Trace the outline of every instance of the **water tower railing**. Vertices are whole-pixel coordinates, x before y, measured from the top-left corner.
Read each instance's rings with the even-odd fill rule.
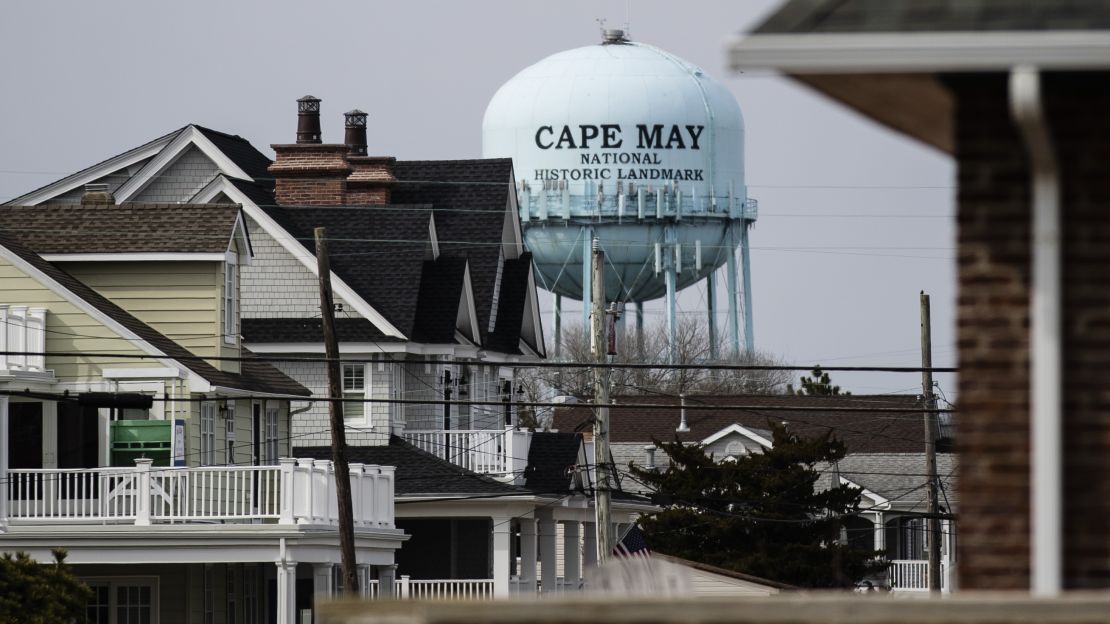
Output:
[[[520,191],[518,199],[522,221],[579,218],[656,219],[681,219],[685,217],[731,217],[754,221],[758,218],[758,202],[751,198],[733,198],[732,214],[730,215],[730,197],[679,193],[662,190],[637,189],[634,193],[591,195],[570,194],[565,188],[532,190],[527,188]]]

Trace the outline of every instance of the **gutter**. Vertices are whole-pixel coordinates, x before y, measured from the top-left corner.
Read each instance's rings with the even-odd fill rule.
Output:
[[[1034,595],[1047,597],[1059,595],[1062,589],[1063,534],[1062,529],[1062,342],[1061,231],[1059,174],[1050,134],[1043,111],[1040,68],[1026,65],[1013,67],[1009,83],[1011,112],[1024,140],[1032,172],[1032,209],[1033,215],[1032,252],[1030,429],[1031,441],[1031,562],[1031,590]]]

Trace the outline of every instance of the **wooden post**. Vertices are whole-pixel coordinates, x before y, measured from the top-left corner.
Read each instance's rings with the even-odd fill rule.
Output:
[[[609,452],[609,407],[597,407],[595,411],[594,438],[594,456],[596,474],[595,499],[598,563],[604,563],[615,544],[610,517],[611,491],[613,481],[611,460]],[[606,321],[604,277],[605,258],[598,241],[594,238],[592,258],[592,287],[590,324],[592,353],[595,362],[604,365],[607,361]],[[609,403],[609,392],[610,372],[607,368],[594,367],[594,404],[605,406]]]
[[[349,468],[346,457],[345,431],[342,408],[341,374],[337,341],[334,329],[334,306],[330,278],[330,264],[327,249],[326,228],[320,227],[314,229],[321,305],[321,314],[327,362],[329,411],[334,471],[336,483],[337,507],[342,569],[345,593],[357,597],[359,590],[353,532],[353,515]]]
[[[933,391],[931,348],[930,296],[921,291],[920,296],[922,382],[925,429],[925,443],[927,490],[927,504],[926,537],[928,548],[928,586],[930,592],[941,592],[941,558],[940,521],[938,515],[938,484],[936,454],[936,440],[938,436],[937,416]]]

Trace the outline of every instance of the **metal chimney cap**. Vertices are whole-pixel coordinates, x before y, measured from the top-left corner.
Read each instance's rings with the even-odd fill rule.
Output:
[[[605,29],[603,32],[603,44],[612,44],[627,43],[627,39],[623,30],[619,29]]]
[[[319,112],[320,108],[319,107],[321,100],[311,95],[307,95],[297,100],[299,112]]]
[[[356,126],[365,126],[367,122],[368,114],[365,112],[358,109],[354,109],[345,113],[344,114],[347,127]]]

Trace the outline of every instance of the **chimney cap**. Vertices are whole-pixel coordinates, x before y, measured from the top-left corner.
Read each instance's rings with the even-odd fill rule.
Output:
[[[347,127],[354,126],[366,126],[368,114],[360,109],[354,109],[345,113],[344,112]]]
[[[302,112],[319,112],[319,105],[321,100],[311,95],[306,95],[297,100],[298,104],[298,110]]]

